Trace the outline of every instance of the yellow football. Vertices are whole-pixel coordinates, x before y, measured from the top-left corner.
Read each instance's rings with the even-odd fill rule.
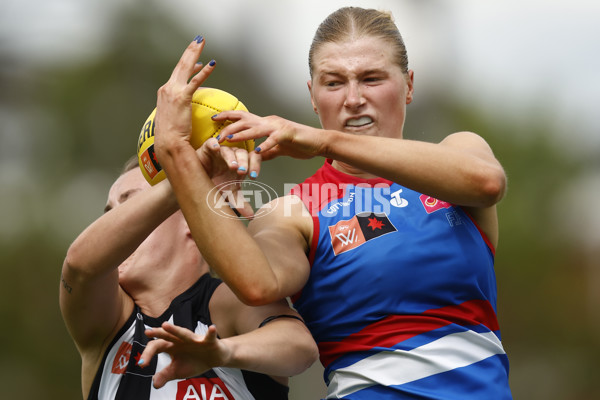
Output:
[[[222,90],[211,88],[199,88],[194,94],[192,100],[192,131],[190,141],[194,149],[198,148],[209,138],[218,136],[220,131],[231,122],[230,121],[222,122],[213,121],[211,117],[221,112],[231,110],[239,110],[248,111],[244,104],[231,94]],[[154,118],[157,110],[155,108],[145,122],[140,132],[137,147],[137,154],[140,168],[146,180],[152,185],[164,180],[166,176],[154,155],[154,131],[155,127]],[[254,140],[233,143],[226,141],[220,145],[243,148],[251,152],[254,148]]]

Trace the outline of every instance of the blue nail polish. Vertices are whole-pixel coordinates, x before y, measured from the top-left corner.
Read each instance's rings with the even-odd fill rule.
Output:
[[[250,175],[251,178],[256,178],[258,174],[257,173],[256,171],[251,171],[249,175]]]
[[[246,167],[245,167],[242,166],[238,168],[238,172],[239,171],[245,172],[247,170]]]
[[[256,147],[255,150],[256,153],[258,153],[262,150],[261,149],[260,147]]]
[[[232,134],[231,134],[227,136],[227,139],[232,139],[234,135]]]
[[[217,135],[216,139],[219,140],[220,139],[220,135],[221,134]]]
[[[138,363],[138,365],[143,365],[145,361],[142,359],[140,359]]]
[[[215,60],[211,60],[209,63],[209,67],[210,65],[211,67],[215,65],[216,63],[216,61]]]
[[[218,117],[219,114],[216,114],[212,116],[211,119],[213,119],[217,117]]]
[[[198,44],[200,44],[204,40],[203,36],[200,35],[195,38],[197,39],[195,39]]]

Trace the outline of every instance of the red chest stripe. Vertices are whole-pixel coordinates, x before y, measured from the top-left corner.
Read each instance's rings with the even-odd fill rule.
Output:
[[[492,331],[498,331],[499,327],[495,312],[489,302],[485,300],[475,300],[465,302],[459,305],[449,306],[438,309],[428,310],[419,315],[391,315],[370,325],[338,342],[322,342],[318,343],[321,356],[321,361],[325,367],[340,356],[350,352],[365,351],[375,347],[390,347],[410,338],[454,323],[463,326],[470,326],[483,325]]]

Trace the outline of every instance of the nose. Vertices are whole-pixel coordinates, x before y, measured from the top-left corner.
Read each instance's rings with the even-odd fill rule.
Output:
[[[347,91],[345,100],[344,105],[349,108],[356,108],[360,106],[364,103],[364,99],[362,96],[360,85],[354,82],[350,82],[347,86]]]

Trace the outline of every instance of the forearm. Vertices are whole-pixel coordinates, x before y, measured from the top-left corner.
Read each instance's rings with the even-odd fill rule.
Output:
[[[105,213],[81,233],[72,244],[67,253],[62,273],[78,274],[85,277],[103,275],[113,270],[129,256],[153,230],[178,208],[176,200],[170,189],[168,182],[161,182],[160,184],[148,189],[117,207]]]
[[[474,149],[418,141],[347,134],[333,131],[328,131],[326,136],[325,157],[346,163],[366,172],[395,182],[419,192],[459,205],[478,207],[486,207],[495,204],[503,196],[506,179],[502,167],[490,156],[482,151],[480,156]]]
[[[245,334],[224,339],[222,340],[232,349],[232,356],[226,367],[239,368],[277,376],[292,376],[301,373],[313,364],[318,357],[318,350],[316,345],[305,325],[299,320],[283,318],[271,322],[260,328]]]
[[[165,141],[158,152],[160,162],[165,170],[197,245],[206,261],[232,289],[240,299],[248,304],[254,305],[260,296],[260,303],[278,300],[277,289],[277,280],[263,252],[254,239],[247,231],[245,226],[240,222],[225,201],[221,201],[212,181],[205,171],[194,149],[188,144]],[[265,298],[264,293],[272,293]]]

